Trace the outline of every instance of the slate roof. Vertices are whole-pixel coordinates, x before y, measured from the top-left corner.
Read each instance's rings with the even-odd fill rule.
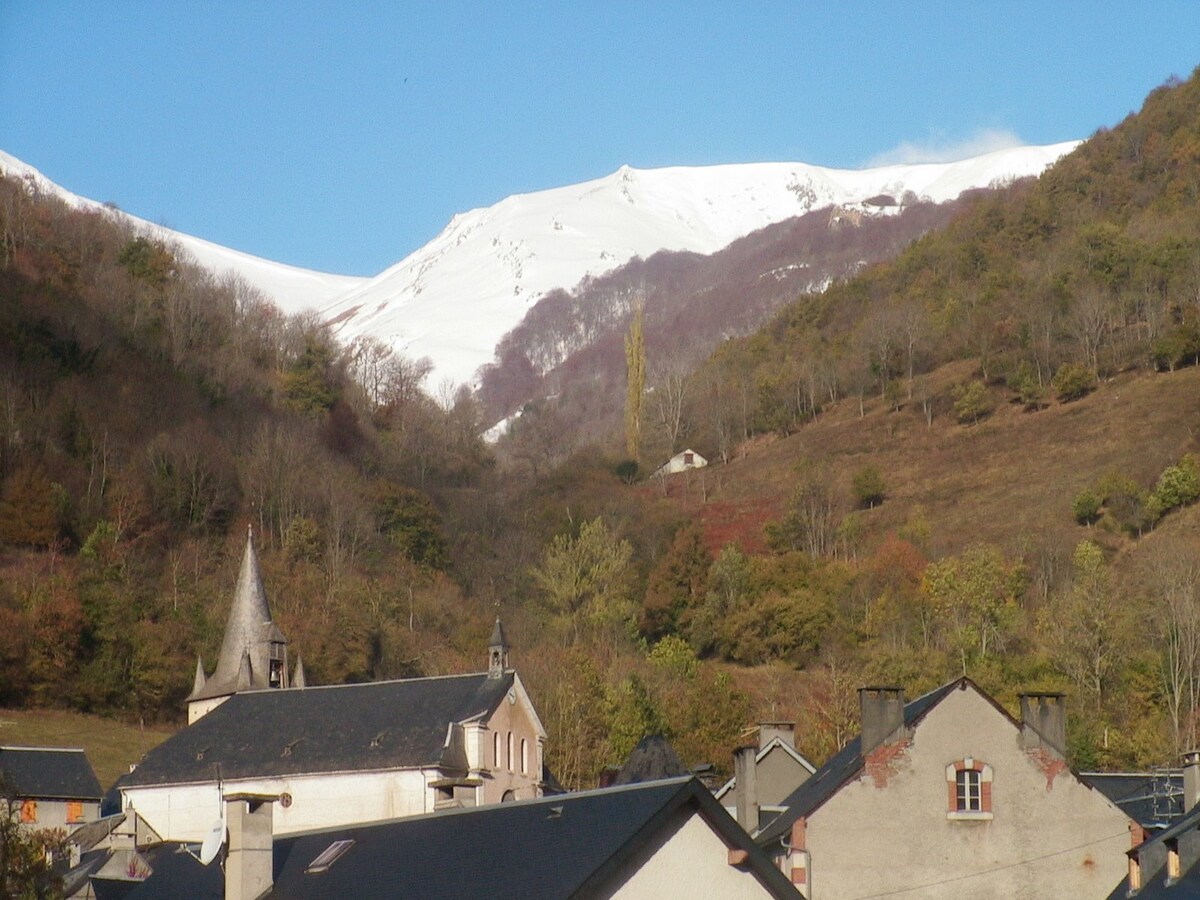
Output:
[[[649,846],[686,806],[695,807],[731,848],[747,850],[754,873],[779,897],[795,897],[789,882],[694,778],[677,779],[408,818],[384,824],[312,834],[276,844],[276,885],[268,896],[313,900],[351,896],[365,900],[398,896],[398,885],[406,899],[484,896],[494,900],[527,900],[595,896],[622,866]],[[304,874],[311,862],[335,840],[353,839],[355,843],[323,875]]]
[[[454,769],[466,767],[460,743],[448,740],[450,724],[491,714],[514,684],[513,672],[495,679],[484,673],[337,686],[260,690],[239,693],[147,753],[135,770],[121,779],[123,787],[205,782],[219,775],[224,779],[282,776],[325,772],[404,768],[437,765]]]
[[[764,846],[786,836],[797,819],[808,816],[827,801],[845,784],[854,778],[862,771],[864,764],[860,736],[855,738],[831,758],[784,800],[785,810],[756,836],[757,844]],[[913,728],[923,716],[954,689],[973,682],[961,677],[905,704],[903,722],[906,728]]]
[[[0,773],[17,797],[89,801],[100,801],[103,792],[83,749],[20,747],[0,747]]]
[[[1183,815],[1183,776],[1180,770],[1158,772],[1120,773],[1085,772],[1080,774],[1081,780],[1098,790],[1141,826],[1152,831],[1157,831],[1168,827]]]
[[[483,897],[493,900],[548,900],[552,898],[591,897],[612,886],[611,878],[655,842],[690,806],[699,812],[729,848],[747,851],[747,866],[776,898],[795,898],[792,885],[696,779],[685,778],[462,810],[447,811],[348,828],[339,828],[279,839],[274,844],[274,887],[265,897],[295,900],[372,900],[402,896],[407,900]],[[221,866],[216,862],[204,868],[178,845],[168,844],[140,852],[154,870],[146,882],[136,883],[92,880],[100,900],[154,900],[179,897],[220,898]],[[335,840],[354,842],[325,872],[310,874],[305,871]]]
[[[625,785],[679,777],[691,774],[669,742],[660,735],[650,735],[643,738],[630,754],[615,777],[613,785]]]

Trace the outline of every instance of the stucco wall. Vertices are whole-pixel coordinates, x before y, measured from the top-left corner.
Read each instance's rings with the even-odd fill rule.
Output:
[[[434,771],[404,770],[229,781],[222,783],[225,793],[291,794],[292,802],[288,808],[276,803],[273,816],[274,834],[283,835],[318,828],[382,820],[433,811],[433,790],[426,787],[427,781],[437,777]],[[201,841],[220,814],[218,787],[215,782],[205,785],[129,788],[123,791],[126,801],[166,840]]]
[[[808,818],[807,845],[811,854],[810,897],[814,900],[861,897],[908,890],[904,897],[1013,900],[1105,898],[1125,875],[1129,819],[1099,793],[1081,784],[1058,759],[1028,754],[1019,748],[1019,729],[972,688],[954,691],[925,716],[907,746],[895,746],[873,755],[861,777],[841,790]],[[993,768],[991,821],[948,820],[947,765],[969,756]]]
[[[482,733],[482,767],[485,771],[484,783],[479,792],[479,804],[500,803],[506,791],[513,791],[516,799],[524,800],[538,796],[537,786],[541,779],[543,751],[536,724],[521,690],[515,686],[511,692],[512,702],[507,698],[501,702],[487,723],[487,730]],[[500,765],[493,765],[494,735],[500,735]],[[526,772],[521,771],[521,740],[526,740],[527,754]],[[510,768],[507,751],[509,731],[513,736],[513,760]]]
[[[690,807],[681,811],[678,819],[660,832],[660,838],[642,850],[613,881],[609,891],[600,895],[621,900],[661,900],[665,897],[718,898],[725,900],[761,900],[772,896],[752,872],[728,865],[728,848],[720,837],[694,809]]]

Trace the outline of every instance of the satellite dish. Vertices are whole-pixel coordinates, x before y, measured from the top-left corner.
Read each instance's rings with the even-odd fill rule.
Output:
[[[201,846],[199,860],[204,865],[208,865],[217,855],[224,841],[225,835],[225,828],[223,819],[217,819],[210,828]]]

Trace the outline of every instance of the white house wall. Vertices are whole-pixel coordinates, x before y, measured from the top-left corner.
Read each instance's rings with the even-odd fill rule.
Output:
[[[758,900],[772,896],[752,872],[728,864],[728,847],[701,815],[688,807],[686,818],[673,829],[663,829],[666,838],[645,849],[634,858],[617,878],[621,883],[604,895],[619,900],[660,900],[665,897],[680,897],[698,900],[705,898],[721,898],[725,900]]]
[[[1106,897],[1124,876],[1130,840],[1129,819],[1100,793],[1081,784],[1057,757],[1025,753],[1019,746],[1019,729],[971,688],[952,691],[921,720],[908,747],[893,746],[872,757],[861,776],[844,787],[808,818],[806,843],[811,855],[809,878],[811,900],[833,900],[890,894],[927,898],[1083,900]],[[991,821],[949,820],[946,767],[968,756],[993,768]]]
[[[276,836],[316,829],[383,820],[433,811],[433,790],[426,787],[427,781],[438,777],[435,771],[402,770],[396,771],[322,774],[263,779],[230,780],[223,783],[224,793],[290,794],[291,806],[275,805],[273,821]],[[197,785],[146,787],[132,787],[123,790],[126,806],[132,806],[165,840],[202,841],[219,814],[219,794],[217,783]]]

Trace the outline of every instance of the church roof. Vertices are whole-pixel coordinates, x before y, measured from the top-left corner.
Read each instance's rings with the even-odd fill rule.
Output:
[[[236,588],[214,674],[201,684],[198,676],[189,701],[224,696],[246,688],[242,683],[248,677],[250,687],[267,687],[267,671],[255,671],[253,664],[243,672],[244,665],[262,655],[258,652],[265,642],[285,642],[284,637],[273,621],[262,581],[252,535],[248,531],[246,545]]]
[[[460,745],[450,738],[450,726],[492,713],[513,686],[515,675],[510,672],[493,679],[485,673],[336,686],[255,690],[237,693],[209,713],[147,753],[135,770],[123,779],[123,787],[206,782],[217,776],[229,779],[436,765],[457,770],[463,763]]]

